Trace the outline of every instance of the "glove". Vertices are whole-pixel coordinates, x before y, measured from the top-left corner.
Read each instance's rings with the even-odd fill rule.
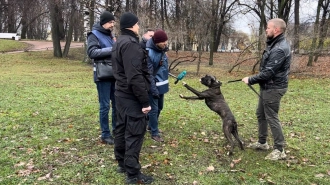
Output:
[[[151,96],[155,99],[160,99],[160,96],[158,94],[154,94]]]

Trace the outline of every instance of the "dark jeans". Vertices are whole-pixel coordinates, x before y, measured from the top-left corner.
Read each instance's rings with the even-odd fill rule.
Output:
[[[259,99],[258,107],[256,113],[258,121],[258,125],[259,141],[261,143],[265,143],[268,135],[268,125],[269,125],[273,136],[274,142],[274,149],[278,149],[280,150],[283,148],[285,140],[284,141],[284,136],[282,130],[281,124],[278,117],[279,107],[280,109],[280,103],[281,99],[286,92],[287,88],[283,89],[276,89],[260,90],[260,95],[263,99]]]
[[[149,96],[149,102],[151,107],[151,111],[148,114],[149,118],[149,122],[148,124],[151,129],[151,135],[154,136],[159,135],[158,123],[158,119],[161,111],[162,111],[164,103],[164,94],[159,95],[160,98],[158,99],[152,97],[154,96],[150,95]]]
[[[119,166],[125,168],[128,177],[134,177],[140,174],[141,166],[139,162],[139,157],[141,149],[143,144],[144,136],[146,132],[147,120],[147,116],[142,113],[142,105],[136,100],[123,98],[116,95],[117,123],[115,131],[115,140],[114,138],[115,145],[114,150],[115,156]]]
[[[115,90],[115,82],[103,81],[97,81],[99,82],[95,82],[97,87],[99,102],[99,115],[100,127],[102,132],[101,134],[101,138],[107,138],[111,136],[111,133],[109,127],[109,119],[110,101],[111,99],[112,111],[112,130],[114,130],[116,126],[116,110],[115,103],[116,105],[114,92]]]

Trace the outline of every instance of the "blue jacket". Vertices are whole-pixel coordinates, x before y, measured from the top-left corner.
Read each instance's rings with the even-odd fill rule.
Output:
[[[151,85],[150,92],[151,95],[159,95],[167,93],[169,90],[169,84],[168,77],[169,73],[168,68],[168,59],[165,53],[166,49],[162,50],[155,45],[152,39],[149,39],[146,44],[146,49],[148,52],[148,69],[149,69]]]
[[[89,57],[95,61],[108,59],[109,61],[111,58],[111,52],[114,41],[112,34],[110,30],[107,30],[102,27],[99,22],[93,25],[93,27],[92,32],[89,32],[87,36],[87,53]],[[94,81],[101,81],[97,79],[96,75],[95,62],[94,65]],[[103,81],[114,81],[114,79],[109,79],[111,80],[101,80]]]

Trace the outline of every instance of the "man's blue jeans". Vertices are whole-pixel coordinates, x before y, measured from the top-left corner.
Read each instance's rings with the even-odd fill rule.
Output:
[[[151,135],[154,136],[159,135],[158,124],[158,119],[161,111],[162,111],[164,103],[164,94],[159,95],[160,98],[158,99],[152,97],[154,96],[150,95],[149,96],[149,102],[151,107],[151,111],[148,114],[149,118],[149,122],[148,124],[151,129]]]
[[[97,89],[98,93],[99,103],[99,115],[100,127],[102,132],[101,134],[101,138],[107,138],[111,136],[111,133],[109,127],[109,119],[110,101],[111,99],[112,111],[112,130],[114,130],[116,125],[116,114],[115,97],[114,93],[115,89],[115,82],[105,81],[97,81],[96,84]]]

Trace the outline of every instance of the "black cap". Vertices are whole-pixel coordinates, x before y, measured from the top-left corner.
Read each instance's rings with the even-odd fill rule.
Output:
[[[127,13],[122,14],[120,18],[120,29],[131,28],[138,22],[138,17],[135,15],[129,12],[125,12]]]
[[[103,25],[110,21],[115,20],[115,18],[113,14],[108,11],[105,11],[101,14],[100,19],[100,24]]]

